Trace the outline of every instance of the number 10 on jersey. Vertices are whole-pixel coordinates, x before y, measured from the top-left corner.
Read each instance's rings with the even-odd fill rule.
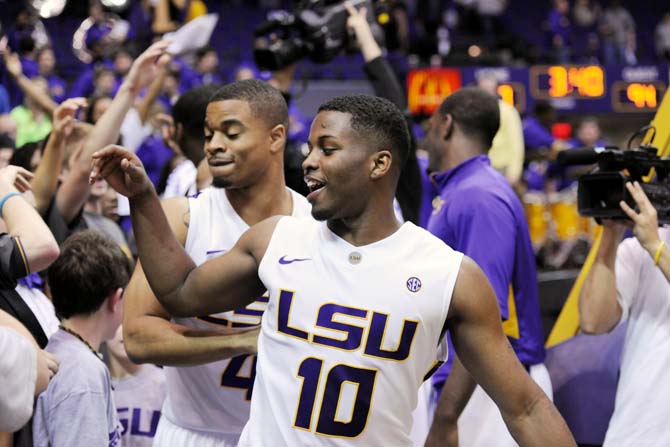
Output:
[[[371,405],[377,373],[376,369],[360,368],[344,364],[337,364],[328,371],[322,371],[323,360],[311,356],[302,361],[297,372],[298,378],[302,380],[302,385],[294,422],[294,427],[312,432],[312,419],[320,383],[323,375],[326,381],[323,386],[315,432],[322,435],[351,438],[359,436],[365,429]],[[355,387],[355,394],[351,410],[339,408],[343,398],[343,388],[347,385]],[[349,414],[349,418],[340,418],[338,414]]]

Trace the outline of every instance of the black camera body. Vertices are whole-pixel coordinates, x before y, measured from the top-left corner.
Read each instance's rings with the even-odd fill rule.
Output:
[[[327,63],[337,56],[341,51],[349,46],[350,39],[346,24],[349,16],[343,0],[301,0],[293,13],[281,10],[268,13],[268,20],[256,28],[255,35],[261,46],[257,45],[253,52],[255,63],[262,70],[277,71],[306,57],[315,63]],[[350,4],[355,7],[366,6],[374,37],[380,42],[382,33],[381,29],[374,19],[371,0],[349,0]]]
[[[624,151],[612,146],[567,150],[558,154],[558,163],[564,165],[585,165],[597,163],[597,167],[594,172],[581,176],[578,180],[578,210],[580,215],[599,219],[629,219],[619,205],[622,200],[636,210],[637,205],[625,186],[626,182],[637,181],[656,210],[659,224],[670,223],[670,185],[668,181],[670,170],[670,159],[657,156],[657,149],[649,145]],[[658,183],[646,183],[641,179],[650,173],[653,167],[658,178]]]

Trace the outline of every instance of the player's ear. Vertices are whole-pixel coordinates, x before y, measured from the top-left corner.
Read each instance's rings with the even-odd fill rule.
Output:
[[[286,126],[282,124],[276,124],[270,131],[269,137],[270,139],[270,152],[275,153],[283,151],[286,143],[287,131]]]
[[[392,164],[392,153],[388,150],[381,150],[374,153],[372,157],[372,169],[370,175],[371,179],[376,180],[383,177],[388,173],[391,168]]]
[[[447,114],[441,119],[443,120],[440,127],[441,135],[442,139],[446,141],[450,138],[453,132],[454,124],[453,117],[451,114]]]
[[[109,311],[113,313],[116,313],[121,311],[123,305],[122,301],[123,293],[124,288],[118,288],[109,295],[107,303]]]

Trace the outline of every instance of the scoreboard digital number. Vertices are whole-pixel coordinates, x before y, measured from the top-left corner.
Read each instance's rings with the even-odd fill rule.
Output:
[[[535,66],[530,68],[529,75],[529,80],[532,97],[545,100],[564,98],[597,99],[606,96],[606,78],[604,69],[599,66],[590,65],[588,66]]]
[[[663,81],[637,82],[615,81],[612,85],[610,93],[612,108],[615,112],[647,112],[656,110],[661,101],[667,87]]]
[[[522,83],[510,81],[505,83],[500,83],[497,89],[497,93],[503,101],[517,108],[518,112],[523,112],[526,108],[526,91],[525,87]]]

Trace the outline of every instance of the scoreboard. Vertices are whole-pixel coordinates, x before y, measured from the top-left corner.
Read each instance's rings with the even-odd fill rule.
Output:
[[[525,68],[489,67],[435,68],[410,70],[407,77],[408,103],[412,114],[430,115],[446,96],[463,86],[476,85],[476,80],[483,75],[493,76],[499,81],[498,93],[503,100],[513,105],[522,113],[531,112],[536,100],[549,100],[557,111],[581,113],[636,112],[655,112],[669,83],[670,66],[662,65],[623,67],[605,67],[594,65],[542,65]]]

